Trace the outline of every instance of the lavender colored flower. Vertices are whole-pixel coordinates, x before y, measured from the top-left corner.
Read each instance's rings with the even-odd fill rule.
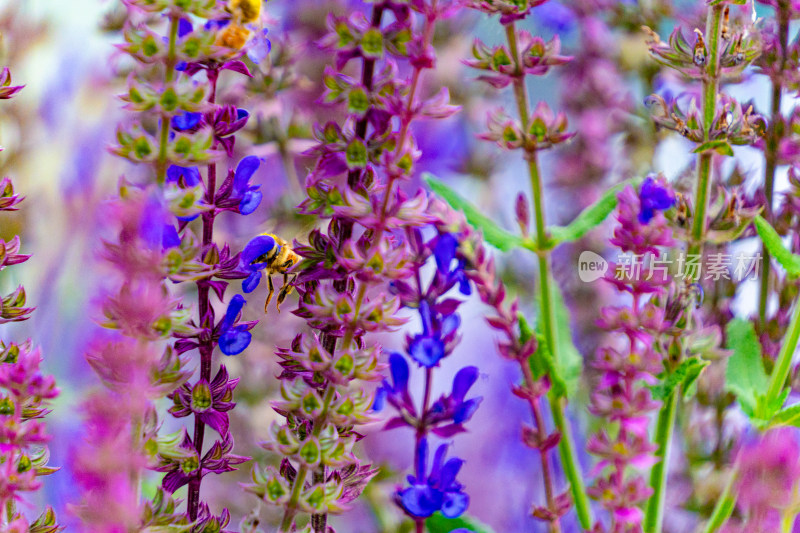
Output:
[[[49,452],[46,446],[50,439],[42,419],[49,413],[49,403],[60,394],[54,378],[43,373],[41,350],[34,348],[31,339],[18,343],[7,340],[0,341],[0,508],[4,509],[0,524],[6,524],[10,531],[59,531],[64,528],[57,524],[54,512],[48,507],[31,525],[17,508],[17,503],[23,502],[23,493],[38,491],[42,485],[39,478],[56,472],[58,468],[48,467]],[[0,324],[27,320],[34,309],[26,306],[26,295],[24,287],[20,286],[9,294],[0,296]],[[0,240],[0,271],[28,260],[30,255],[20,253],[21,242],[19,236],[13,236],[10,241]],[[0,211],[15,211],[23,198],[15,193],[10,178],[3,178],[0,182]],[[0,100],[6,100],[15,96],[24,86],[11,86],[11,72],[5,66],[0,73]]]
[[[166,512],[161,525],[194,523],[198,531],[222,530],[231,518],[225,509],[217,516],[200,499],[200,486],[206,474],[229,472],[248,458],[233,454],[228,413],[235,405],[232,395],[239,379],[230,377],[223,364],[211,379],[215,346],[225,355],[238,355],[249,345],[254,322],[240,321],[245,301],[239,294],[230,300],[224,317],[217,322],[210,296],[223,300],[229,280],[244,279],[249,273],[239,270],[239,256],[226,244],[214,243],[214,221],[221,212],[253,213],[261,202],[260,188],[249,183],[259,164],[257,157],[245,157],[220,185],[217,181],[217,167],[224,156],[233,157],[236,134],[246,125],[250,113],[236,106],[217,104],[217,86],[222,70],[251,75],[245,64],[237,59],[245,54],[251,31],[236,24],[217,24],[224,12],[218,2],[194,1],[175,6],[136,0],[128,0],[125,43],[118,47],[136,61],[125,99],[128,110],[150,116],[119,128],[115,153],[136,162],[151,165],[149,196],[151,201],[140,229],[122,231],[120,243],[108,248],[113,261],[132,280],[106,304],[107,325],[118,327],[127,335],[150,341],[176,339],[162,359],[167,364],[145,374],[173,387],[159,386],[156,391],[173,399],[172,415],[179,418],[193,416],[194,432],[183,431],[172,437],[148,436],[149,465],[166,474],[162,481],[163,492],[170,493],[188,484],[188,499],[184,516],[168,510],[174,501],[158,492],[161,502],[170,502],[163,510],[155,500],[144,508]],[[198,290],[197,316],[170,296],[164,281],[168,278],[176,283],[192,281]],[[199,376],[193,382],[184,368],[188,361],[187,351],[199,351]],[[169,30],[163,39],[151,25],[161,18],[140,18],[141,12],[166,15]],[[205,426],[215,430],[219,438],[207,446]],[[148,361],[130,361],[133,370],[149,370]],[[203,237],[196,237],[190,222],[199,218]],[[157,122],[159,131],[154,135],[140,123]],[[207,75],[202,82],[190,79],[201,70]],[[110,361],[94,364],[104,370],[111,367]],[[144,445],[140,436],[134,435],[134,443]],[[123,193],[137,189],[126,184]],[[134,247],[139,237],[145,246]],[[208,21],[195,27],[191,21]],[[205,166],[205,176],[201,175],[199,165]],[[251,22],[259,21],[258,12]]]
[[[420,95],[419,75],[435,63],[431,40],[435,23],[454,11],[449,3],[424,0],[405,5],[393,2],[373,3],[371,16],[328,16],[329,33],[320,42],[336,52],[335,69],[325,69],[322,105],[346,105],[348,116],[341,124],[332,121],[314,128],[315,146],[305,153],[318,159],[306,180],[307,197],[299,207],[301,213],[332,219],[327,231],[312,230],[307,244],[294,243],[293,250],[303,259],[293,267],[300,303],[295,313],[320,333],[298,335],[291,347],[277,351],[282,360],[282,400],[273,406],[288,422],[273,426],[267,448],[286,457],[281,471],[256,472],[250,491],[285,509],[280,531],[292,530],[298,510],[310,512],[313,531],[325,532],[328,513],[340,513],[360,493],[375,470],[359,463],[351,451],[355,437],[353,426],[372,419],[373,394],[355,384],[363,380],[380,380],[379,347],[364,339],[371,333],[390,330],[406,321],[398,316],[400,300],[388,293],[389,285],[407,287],[414,270],[408,255],[412,231],[433,221],[426,212],[427,198],[423,191],[409,194],[399,184],[412,177],[419,154],[412,136],[411,122],[421,118],[444,118],[456,111],[444,90],[427,102]],[[431,308],[429,329],[408,343],[432,365],[454,336],[451,319],[444,325],[446,311]],[[321,501],[316,493],[337,493],[347,470],[364,471],[348,494]],[[362,64],[360,80],[341,72],[351,61]],[[329,449],[322,448],[323,437],[338,427],[339,434]],[[400,75],[397,60],[410,64],[409,74]],[[260,279],[254,271],[245,287],[250,291]],[[453,281],[440,275],[440,285],[457,283],[455,271]],[[395,19],[387,25],[382,18],[390,12]],[[266,243],[252,242],[254,252]],[[305,488],[311,474],[312,484]]]
[[[774,429],[744,445],[738,454],[738,475],[735,483],[738,490],[737,505],[742,516],[742,530],[763,531],[780,529],[782,513],[795,503],[792,496],[797,490],[800,477],[800,443],[794,429],[788,428]]]
[[[636,276],[617,270],[607,275],[617,288],[633,294],[633,303],[629,306],[603,308],[599,326],[618,333],[627,341],[624,346],[615,345],[600,347],[594,365],[603,374],[591,397],[590,412],[599,418],[615,424],[613,429],[604,427],[588,440],[587,449],[599,458],[596,470],[605,473],[599,476],[589,491],[611,514],[610,532],[640,528],[644,514],[639,507],[653,492],[635,471],[646,469],[656,462],[654,454],[656,447],[649,440],[648,432],[649,416],[659,405],[642,383],[656,383],[656,377],[663,369],[660,339],[671,326],[672,317],[649,295],[664,296],[670,280],[667,276]],[[666,226],[661,210],[669,208],[674,202],[675,195],[662,178],[647,177],[638,194],[630,186],[618,194],[617,226],[612,241],[624,251],[643,256],[648,253],[658,257],[660,247],[673,244],[671,230]],[[594,529],[605,531],[599,521]]]

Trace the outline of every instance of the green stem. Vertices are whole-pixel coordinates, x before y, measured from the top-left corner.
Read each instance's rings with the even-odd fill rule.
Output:
[[[781,350],[770,377],[766,395],[766,404],[767,408],[771,408],[773,402],[777,400],[781,394],[790,371],[793,356],[800,338],[800,301],[795,305],[790,324],[787,330]]]
[[[169,18],[169,42],[165,66],[166,70],[165,75],[165,85],[169,85],[173,81],[174,77],[175,67],[177,63],[177,42],[179,21],[179,17],[174,13],[170,13]],[[162,114],[161,119],[159,142],[159,152],[156,164],[156,173],[157,183],[163,184],[166,178],[170,121],[168,116]]]
[[[657,447],[656,457],[661,460],[652,467],[650,483],[653,493],[648,502],[644,520],[644,532],[649,533],[661,533],[665,504],[665,492],[669,452],[671,444],[680,390],[675,390],[672,395],[662,406],[658,416],[655,443]],[[720,56],[723,4],[710,7],[707,18],[705,35],[708,45],[708,54],[702,89],[704,140],[708,142],[716,111],[716,102],[719,89],[720,67]],[[711,175],[712,153],[704,152],[699,156],[694,203],[696,210],[694,215],[688,247],[688,257],[702,256],[707,230],[707,216],[711,185]],[[687,325],[691,321],[687,317]]]
[[[554,360],[558,360],[553,299],[551,265],[548,251],[542,249],[547,241],[547,232],[544,208],[544,191],[537,160],[537,154],[535,150],[526,153],[532,192],[536,237],[539,250],[537,251],[540,283],[541,321],[546,342]],[[590,529],[593,521],[583,478],[577,459],[570,429],[564,414],[564,400],[548,394],[548,400],[555,426],[561,434],[559,449],[562,465],[569,483],[579,522],[583,528]],[[518,110],[523,131],[527,131],[529,124],[529,110],[527,93],[523,76],[515,26],[513,22],[505,26],[510,52],[515,63],[517,72],[513,85]]]
[[[736,498],[733,492],[733,487],[738,473],[735,468],[718,499],[708,523],[703,533],[713,533],[723,526],[734,510]]]
[[[279,532],[286,533],[290,531],[297,511],[300,498],[309,469],[306,465],[301,465],[294,480],[289,502],[287,503]],[[326,388],[324,395],[323,405],[318,418],[313,425],[312,434],[314,437],[318,437],[324,424],[328,409],[335,396],[335,387],[329,384]]]
[[[561,436],[558,446],[565,475],[571,486],[573,499],[581,526],[585,529],[590,529],[592,524],[592,518],[590,504],[586,491],[581,470],[574,449],[574,440],[570,426],[564,415],[564,407],[565,399],[551,398],[550,402],[554,424]]]
[[[666,401],[659,413],[656,429],[655,440],[658,445],[655,455],[657,461],[652,467],[650,479],[650,485],[653,490],[653,494],[648,501],[643,527],[646,533],[661,533],[665,505],[666,473],[669,452],[673,434],[677,403],[681,393],[678,387]]]

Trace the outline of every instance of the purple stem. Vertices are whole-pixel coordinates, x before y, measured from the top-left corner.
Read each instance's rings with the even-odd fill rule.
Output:
[[[207,381],[211,382],[211,367],[214,343],[210,335],[202,335],[199,339],[199,351],[201,358],[200,378]],[[198,471],[196,477],[190,481],[188,489],[188,500],[187,504],[189,517],[192,521],[197,519],[200,500],[200,487],[202,479],[202,466]],[[210,310],[210,287],[207,280],[197,281],[198,293],[199,319],[202,328]],[[204,253],[213,242],[213,233],[216,208],[202,214],[203,235],[201,249]],[[208,164],[206,195],[205,201],[210,205],[214,205],[216,192],[216,162]],[[205,424],[195,414],[194,438],[193,440],[198,457],[202,458]],[[219,71],[208,69],[208,78],[211,88],[209,103],[214,104],[216,97],[216,88]],[[205,325],[209,330],[213,329],[214,323]],[[212,149],[216,148],[217,142],[215,138],[212,145]]]
[[[420,413],[419,422],[415,434],[415,457],[419,456],[422,440],[428,437],[427,415],[432,383],[432,368],[426,368],[424,395]],[[418,461],[415,461],[415,476],[418,481],[426,478],[427,473],[420,470],[426,467]],[[416,533],[424,533],[425,529],[425,518],[419,517],[415,518]]]

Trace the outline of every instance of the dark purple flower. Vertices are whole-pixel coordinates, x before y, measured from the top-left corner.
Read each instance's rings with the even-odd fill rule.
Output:
[[[191,439],[184,429],[183,442],[177,447],[183,450],[183,454],[171,454],[175,458],[166,458],[162,455],[163,464],[154,470],[167,473],[162,480],[162,486],[168,493],[173,493],[196,477],[199,469],[201,478],[212,472],[218,474],[237,470],[232,466],[246,462],[249,458],[236,455],[230,453],[234,445],[232,436],[228,433],[224,436],[222,441],[218,441],[207,451],[202,460],[198,460],[198,456]]]
[[[252,292],[258,285],[262,277],[262,271],[266,266],[266,254],[273,249],[276,245],[274,238],[268,235],[259,235],[248,242],[241,254],[241,270],[251,273],[242,283],[242,290],[246,293]]]
[[[427,439],[422,439],[417,451],[416,468],[419,477],[409,476],[408,480],[411,486],[400,491],[398,495],[401,506],[411,516],[423,518],[428,517],[439,511],[447,518],[456,518],[463,514],[469,504],[469,496],[463,492],[461,484],[456,481],[456,477],[464,461],[456,457],[444,461],[448,445],[443,444],[438,448],[435,454],[430,474],[426,478],[428,448]]]
[[[219,325],[220,336],[219,339],[219,349],[226,355],[230,356],[239,354],[250,344],[252,336],[248,330],[248,326],[243,324],[238,325],[234,325],[242,309],[246,303],[245,299],[240,295],[235,295],[229,303],[225,316]]]
[[[662,185],[652,177],[648,176],[642,185],[639,195],[641,205],[641,209],[638,218],[641,223],[646,224],[655,216],[656,211],[661,211],[669,209],[675,204],[676,200],[673,192]]]
[[[234,134],[245,126],[249,118],[249,113],[245,110],[229,105],[219,107],[212,112],[206,115],[205,121],[213,126],[214,134],[216,139],[224,148],[228,157],[232,157],[235,142],[235,138]]]
[[[168,410],[177,418],[185,417],[193,413],[197,415],[200,420],[211,427],[221,435],[226,435],[229,427],[229,417],[227,412],[235,407],[235,402],[232,401],[234,389],[239,382],[239,378],[230,379],[225,365],[221,365],[218,371],[211,383],[202,379],[192,386],[187,382],[169,396],[173,400],[175,405]]]

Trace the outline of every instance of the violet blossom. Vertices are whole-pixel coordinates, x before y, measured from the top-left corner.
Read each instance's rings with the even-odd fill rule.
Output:
[[[660,338],[671,326],[670,319],[654,297],[664,296],[671,279],[652,270],[646,275],[638,275],[623,264],[609,270],[608,277],[618,290],[630,293],[633,300],[631,306],[607,307],[601,311],[600,324],[602,328],[622,334],[626,342],[600,348],[594,364],[603,374],[591,398],[590,411],[596,416],[614,424],[614,429],[603,428],[587,442],[588,451],[601,458],[595,469],[602,473],[588,492],[611,513],[611,523],[607,530],[598,521],[595,531],[625,531],[641,527],[643,513],[639,506],[652,494],[644,478],[635,471],[649,468],[655,461],[655,447],[649,440],[648,432],[649,416],[659,406],[643,383],[653,384],[662,370]],[[628,186],[618,196],[617,226],[612,242],[624,252],[633,254],[634,262],[647,256],[660,257],[659,248],[673,245],[672,233],[662,212],[675,204],[675,196],[663,179],[648,177],[638,193]]]
[[[307,154],[317,157],[317,164],[306,179],[307,199],[300,204],[300,212],[333,219],[326,232],[313,229],[306,244],[292,246],[303,260],[293,268],[300,300],[296,313],[320,334],[300,334],[289,349],[278,350],[283,365],[281,399],[273,407],[288,420],[271,428],[272,438],[264,447],[284,456],[280,470],[255,471],[253,484],[248,490],[285,509],[280,531],[290,531],[300,510],[311,513],[311,528],[316,532],[326,532],[328,513],[341,513],[360,493],[377,470],[360,463],[350,450],[360,436],[352,427],[372,419],[373,394],[356,385],[360,381],[380,381],[379,346],[365,343],[365,334],[391,330],[403,323],[397,299],[386,293],[390,283],[408,279],[415,271],[408,258],[409,232],[430,222],[425,193],[407,194],[399,185],[413,175],[415,162],[419,157],[409,125],[415,120],[444,118],[456,112],[445,90],[428,100],[421,93],[420,75],[436,63],[431,41],[436,21],[452,13],[452,3],[423,0],[407,5],[390,1],[373,2],[369,19],[359,13],[328,17],[329,33],[320,43],[336,51],[335,69],[326,69],[324,104],[347,106],[348,115],[342,123],[330,122],[315,127],[316,144]],[[420,354],[430,349],[436,358],[439,334],[430,328],[417,344]],[[361,63],[360,80],[339,72],[352,60]],[[241,265],[252,272],[247,290],[259,282],[258,263]],[[410,66],[408,75],[399,75],[397,60],[407,60]],[[254,240],[247,246],[255,249],[268,244]],[[388,11],[394,17],[391,23],[382,22]]]

